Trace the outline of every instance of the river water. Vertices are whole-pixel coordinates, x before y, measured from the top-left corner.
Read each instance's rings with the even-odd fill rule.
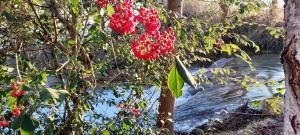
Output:
[[[270,87],[265,85],[260,85],[258,86],[252,85],[249,90],[245,90],[239,85],[232,83],[227,84],[229,85],[215,85],[209,88],[204,91],[199,92],[194,95],[190,95],[185,89],[184,96],[178,99],[176,103],[175,120],[175,129],[178,131],[190,131],[196,127],[208,122],[209,119],[217,119],[222,117],[223,113],[233,111],[237,108],[243,105],[248,101],[259,100],[264,99],[270,97],[277,92],[276,88],[284,87],[283,84]],[[224,67],[230,67],[239,70],[241,74],[245,74],[251,76],[260,82],[264,82],[269,80],[278,81],[283,80],[284,76],[283,70],[282,66],[280,62],[280,58],[278,54],[262,54],[264,55],[253,56],[252,60],[255,70],[253,71],[245,64],[241,64],[241,62],[232,61],[227,63]]]
[[[265,98],[270,97],[276,92],[276,88],[283,87],[283,85],[270,87],[263,85],[258,86],[252,85],[249,90],[245,90],[242,86],[234,83],[230,83],[226,85],[215,85],[205,88],[205,90],[193,89],[187,85],[184,86],[183,91],[183,96],[176,99],[175,114],[175,130],[180,131],[189,132],[196,127],[208,122],[209,119],[217,119],[223,116],[222,112],[230,112],[243,105],[248,101],[265,99]],[[239,74],[251,76],[260,82],[264,82],[270,80],[279,81],[283,79],[284,75],[280,59],[279,54],[264,54],[251,57],[255,70],[250,70],[249,66],[237,58],[231,58],[218,60],[211,68],[216,67],[232,68],[239,72]],[[100,103],[95,106],[95,111],[112,118],[120,110],[115,106]],[[152,109],[153,114],[155,114],[157,107],[157,100],[159,97],[159,91],[157,87],[152,87],[145,90],[146,94],[142,97],[148,98],[149,103],[154,105]],[[108,100],[117,100],[110,91],[105,91],[101,98]],[[194,76],[199,72],[199,68],[195,68],[190,70]],[[206,68],[205,70],[208,74],[210,68]]]

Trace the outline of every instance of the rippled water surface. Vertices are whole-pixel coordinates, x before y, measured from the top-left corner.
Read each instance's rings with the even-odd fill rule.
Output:
[[[216,85],[199,92],[194,95],[190,95],[186,90],[185,95],[177,100],[176,106],[175,119],[175,129],[178,131],[190,131],[194,128],[208,121],[209,118],[217,117],[222,110],[231,111],[244,104],[248,101],[259,99],[263,99],[271,96],[275,92],[277,87],[282,87],[282,85],[280,86],[269,87],[265,86],[251,86],[249,91],[244,90],[241,86],[230,82],[230,84],[223,86]],[[282,80],[284,75],[279,55],[275,54],[265,54],[252,57],[253,65],[256,70],[252,71],[248,68],[248,66],[239,62],[229,62],[229,65],[233,65],[237,67],[241,74],[244,74],[252,76],[258,80],[259,82],[263,82],[272,79],[270,80],[278,81]]]
[[[208,121],[208,119],[217,117],[222,110],[231,111],[244,104],[248,101],[259,99],[263,99],[271,96],[275,91],[276,87],[283,87],[281,86],[272,87],[272,88],[265,86],[252,86],[247,92],[242,86],[232,83],[227,84],[229,85],[215,85],[211,87],[205,89],[205,91],[197,90],[192,90],[189,86],[185,85],[183,93],[183,96],[182,96],[176,100],[175,119],[175,130],[180,131],[190,131],[196,127]],[[210,67],[232,67],[239,71],[241,75],[242,74],[251,76],[262,82],[271,79],[275,81],[282,80],[284,75],[283,73],[282,64],[281,66],[279,55],[275,54],[265,54],[252,57],[253,65],[256,70],[251,71],[248,65],[237,59],[224,59],[220,60],[215,64]],[[108,116],[112,117],[119,111],[117,107],[104,104],[99,104],[95,106],[97,112],[101,112]],[[148,99],[151,103],[154,103],[156,107],[153,107],[153,113],[156,112],[157,103],[157,99],[159,96],[159,91],[154,87],[148,89],[144,97]],[[105,91],[103,97],[105,100],[114,99],[113,95],[110,91]],[[191,70],[194,75],[198,73],[199,67]],[[209,72],[209,67],[205,71]],[[193,94],[190,92],[193,91]]]

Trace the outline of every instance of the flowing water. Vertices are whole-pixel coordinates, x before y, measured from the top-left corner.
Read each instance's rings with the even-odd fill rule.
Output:
[[[222,117],[222,113],[227,112],[233,111],[237,108],[243,105],[248,101],[264,99],[272,96],[276,92],[276,88],[283,87],[283,83],[279,86],[275,86],[269,87],[265,85],[255,86],[250,87],[248,91],[244,90],[241,86],[233,83],[229,83],[228,85],[216,85],[209,88],[204,91],[201,91],[191,96],[185,89],[184,96],[178,99],[176,103],[175,120],[175,129],[178,131],[190,131],[196,127],[207,122],[210,118],[215,119]],[[240,62],[236,62],[232,61],[227,63],[224,67],[233,66],[239,70],[241,74],[245,74],[251,76],[256,79],[260,82],[264,82],[268,80],[279,81],[283,79],[284,75],[281,63],[280,62],[280,58],[278,54],[265,54],[252,57],[253,65],[256,70],[251,71],[246,64],[241,64]]]
[[[248,101],[260,99],[264,99],[268,97],[271,97],[276,90],[277,87],[284,87],[282,86],[275,86],[271,87],[263,86],[251,86],[248,91],[241,86],[234,83],[230,83],[226,85],[214,85],[205,89],[206,90],[193,89],[187,85],[184,86],[183,91],[183,96],[179,97],[176,101],[175,114],[175,130],[188,132],[196,127],[208,122],[209,119],[214,119],[222,117],[222,112],[228,112],[233,111],[237,108],[243,105]],[[242,75],[248,75],[256,79],[261,82],[269,80],[279,81],[283,79],[283,75],[284,77],[282,66],[280,62],[279,54],[265,54],[252,57],[253,65],[256,70],[252,71],[247,64],[236,58],[223,59],[219,60],[214,64],[210,68],[219,67],[229,67],[239,71]],[[146,108],[148,109],[152,109],[153,115],[157,108],[157,100],[159,96],[159,92],[156,87],[152,87],[145,90],[146,94],[142,97],[149,98],[146,100],[150,101],[150,104],[154,104],[154,108]],[[105,104],[99,104],[94,106],[96,110],[95,111],[107,116],[112,117],[120,110],[116,107]],[[105,91],[101,98],[108,100],[122,100],[120,99],[115,99],[111,91]],[[195,75],[199,72],[199,68],[189,70]],[[209,68],[205,69],[205,70],[209,76]]]

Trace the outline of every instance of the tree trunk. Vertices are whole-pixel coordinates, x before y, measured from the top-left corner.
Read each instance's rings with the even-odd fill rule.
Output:
[[[285,46],[282,52],[281,56],[285,74],[285,78],[286,90],[284,104],[284,135],[300,135],[300,39],[300,0],[286,0],[284,12],[285,12],[285,19],[286,37]]]
[[[168,135],[174,135],[174,124],[173,120],[174,112],[175,98],[172,94],[171,90],[168,88],[166,79],[165,78],[162,82],[162,84],[159,102],[158,114],[157,125],[159,129],[165,129],[168,131],[162,133],[166,133],[167,132]],[[173,11],[174,15],[172,16],[181,18],[182,16],[182,6],[183,0],[168,0],[168,10]]]
[[[175,13],[176,13],[177,16],[175,16],[180,18],[182,17],[183,9],[183,5],[182,7],[184,0],[168,0],[168,4],[167,7],[168,5],[168,10],[173,11]]]
[[[229,6],[228,5],[221,2],[219,2],[219,5],[222,11],[220,19],[221,22],[224,23],[226,22],[226,19],[228,15],[229,11]]]
[[[169,135],[173,135],[174,133],[173,118],[174,110],[175,98],[172,94],[171,90],[168,88],[167,84],[167,80],[164,80],[162,83],[160,96],[159,103],[160,103],[159,106],[158,112],[159,112],[158,116],[157,125],[159,129],[165,129],[168,131],[163,131],[163,133],[167,133]]]
[[[4,8],[4,5],[2,1],[0,1],[0,15],[1,15]]]

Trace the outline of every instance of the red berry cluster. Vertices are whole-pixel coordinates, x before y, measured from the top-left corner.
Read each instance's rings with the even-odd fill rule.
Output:
[[[170,28],[160,34],[159,30],[161,26],[161,21],[160,23],[158,12],[153,9],[149,9],[142,7],[138,10],[138,16],[133,14],[132,0],[125,0],[122,3],[114,5],[114,9],[116,12],[112,15],[110,19],[109,26],[111,29],[119,34],[125,35],[128,34],[134,34],[138,32],[136,27],[138,22],[140,23],[145,32],[140,35],[137,40],[132,42],[131,48],[133,53],[137,58],[145,60],[151,60],[159,58],[160,55],[164,55],[170,52],[174,49],[173,45],[175,41],[175,35],[172,29]],[[101,0],[103,1],[98,0],[99,5],[106,5],[108,2],[108,0]]]
[[[159,45],[157,41],[159,41],[159,38],[160,36],[158,32],[155,33],[157,34],[149,34],[145,33],[140,35],[140,36],[137,40],[132,42],[131,49],[135,56],[140,59],[149,60],[155,59],[159,57],[158,52]]]
[[[97,0],[95,1],[96,3],[99,7],[100,8],[105,8],[109,2],[109,0]],[[116,2],[116,0],[111,0],[111,1],[114,5]]]
[[[114,8],[116,12],[116,13],[113,14],[110,19],[109,27],[116,32],[123,35],[130,34],[134,34],[138,31],[137,30],[135,27],[136,22],[137,22],[135,17],[133,14],[132,5],[131,1],[126,1],[120,4],[121,5],[116,5]]]
[[[161,25],[157,11],[153,9],[148,9],[143,7],[139,9],[139,15],[137,16],[136,17],[138,21],[142,24],[146,32],[158,31]]]
[[[172,28],[169,28],[161,34],[160,41],[161,45],[160,52],[158,52],[162,55],[164,55],[172,51],[174,48],[173,44],[175,43],[175,34]]]
[[[28,92],[19,90],[19,86],[20,82],[21,84],[25,83],[24,81],[20,81],[17,83],[18,82],[14,82],[11,84],[11,88],[12,86],[13,91],[11,95],[13,97],[18,97],[23,95],[27,93]],[[15,117],[19,117],[21,113],[21,109],[17,106],[15,106],[12,110],[12,116]],[[1,121],[0,122],[0,127],[5,127],[9,126],[10,122],[11,121],[3,120]]]
[[[13,97],[18,97],[23,95],[27,93],[26,91],[20,91],[19,88],[18,84],[15,82],[13,82],[12,85],[13,91],[11,95]]]
[[[146,33],[141,35],[138,39],[137,41],[133,41],[131,47],[132,50],[135,56],[136,57],[140,59],[147,60],[151,60],[159,58],[160,55],[164,55],[170,52],[174,49],[173,45],[175,41],[175,35],[172,29],[170,27],[169,29],[165,31],[161,34],[157,31],[150,32],[152,33],[150,34]]]

